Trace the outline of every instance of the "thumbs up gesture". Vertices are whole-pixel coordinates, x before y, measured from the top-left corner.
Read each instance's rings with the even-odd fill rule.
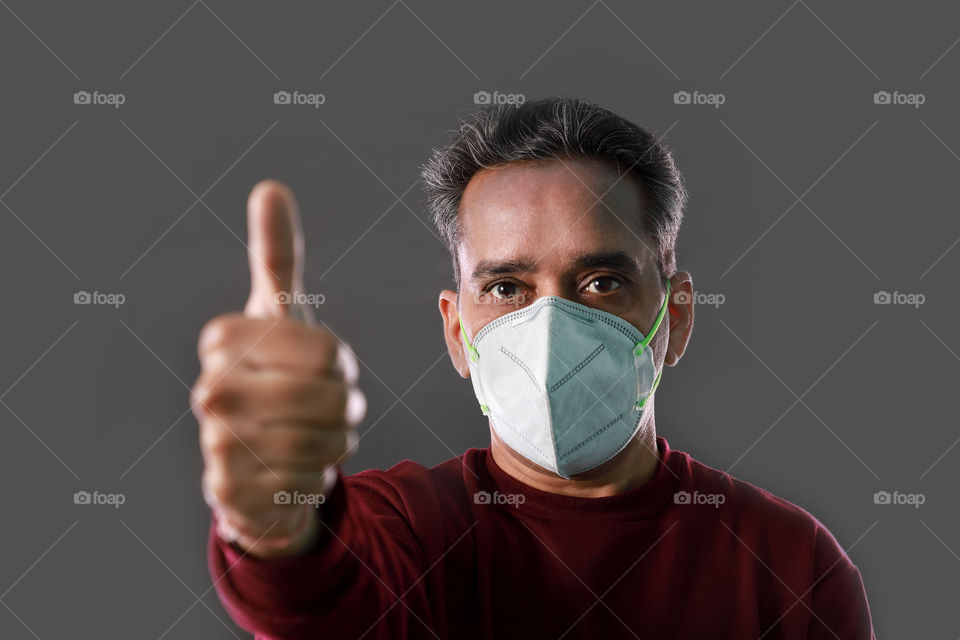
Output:
[[[248,240],[251,288],[244,312],[221,315],[205,324],[197,346],[202,370],[191,392],[191,405],[200,427],[200,444],[204,459],[203,492],[217,519],[221,534],[258,557],[290,556],[306,549],[317,533],[315,504],[321,503],[336,480],[336,467],[351,453],[356,440],[354,428],[362,418],[367,403],[356,385],[358,369],[353,352],[327,331],[314,325],[313,309],[300,303],[303,293],[304,243],[296,201],[287,187],[272,180],[256,184],[248,200]]]

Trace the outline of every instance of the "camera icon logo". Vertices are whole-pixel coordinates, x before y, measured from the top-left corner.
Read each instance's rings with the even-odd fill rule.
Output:
[[[291,94],[286,91],[278,91],[274,93],[273,100],[275,104],[291,104]]]
[[[91,504],[91,494],[87,491],[78,491],[74,493],[73,500],[75,504]]]
[[[484,491],[479,491],[474,494],[474,504],[491,504],[491,493]]]
[[[674,495],[674,504],[691,504],[691,496],[689,492],[683,491],[677,491]]]
[[[75,104],[91,104],[91,94],[86,91],[78,91],[74,93],[73,100]]]
[[[291,294],[285,291],[281,291],[274,294],[274,302],[277,304],[291,304]]]
[[[874,294],[874,304],[892,304],[892,298],[890,293],[886,291],[879,291]]]
[[[492,103],[492,97],[489,91],[479,91],[474,94],[474,103],[477,105],[488,105]]]
[[[690,93],[686,91],[679,91],[674,94],[674,103],[680,105],[692,104],[691,103],[692,98]]]
[[[886,91],[878,91],[874,93],[873,100],[875,104],[882,105],[887,104],[891,104],[892,98],[890,92]]]
[[[874,495],[874,503],[879,505],[882,504],[891,504],[891,494],[886,491],[877,491]]]
[[[283,490],[275,492],[274,497],[274,504],[291,504],[292,500],[291,494],[286,491]]]
[[[89,304],[92,302],[92,298],[89,292],[83,291],[79,291],[74,294],[73,298],[74,304]]]
[[[691,297],[689,293],[685,291],[679,291],[674,294],[674,302],[677,304],[687,304],[691,302]]]

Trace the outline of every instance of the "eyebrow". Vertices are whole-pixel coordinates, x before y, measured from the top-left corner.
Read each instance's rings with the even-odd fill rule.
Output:
[[[627,272],[638,275],[642,272],[636,260],[623,251],[610,251],[608,252],[598,252],[580,255],[573,261],[573,266],[578,269],[593,268],[605,268]],[[503,261],[483,261],[478,263],[471,275],[472,280],[479,280],[491,277],[526,272],[533,273],[537,270],[536,266],[531,260],[525,259]]]
[[[535,272],[536,270],[534,263],[527,260],[512,260],[510,261],[483,261],[477,264],[471,276],[471,280],[479,280],[500,275],[505,275],[520,272]]]
[[[628,272],[638,275],[642,272],[636,259],[622,251],[613,251],[609,252],[601,252],[581,255],[574,261],[574,265],[578,268],[606,268]]]

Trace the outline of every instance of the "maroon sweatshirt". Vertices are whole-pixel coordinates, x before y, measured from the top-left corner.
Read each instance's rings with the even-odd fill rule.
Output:
[[[700,463],[658,438],[660,461],[653,477],[640,488],[608,498],[575,498],[534,490],[497,467],[488,449],[474,449],[431,469],[407,460],[387,471],[373,470],[342,478],[322,508],[321,534],[310,553],[292,559],[258,560],[219,538],[211,527],[208,563],[219,595],[231,618],[261,639],[544,638],[640,638],[644,640],[688,638],[869,640],[875,637],[860,573],[829,531],[810,513],[763,490]]]

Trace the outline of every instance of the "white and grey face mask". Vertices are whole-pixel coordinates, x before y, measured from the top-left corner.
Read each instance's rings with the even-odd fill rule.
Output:
[[[471,343],[461,322],[461,335],[468,353],[472,384],[483,413],[488,416],[495,432],[510,448],[536,464],[566,478],[598,466],[617,455],[637,433],[646,403],[655,391],[660,379],[649,344],[659,327],[668,306],[670,283],[667,279],[664,301],[648,336],[618,316],[555,296],[541,297],[528,307],[503,315],[481,328]]]

